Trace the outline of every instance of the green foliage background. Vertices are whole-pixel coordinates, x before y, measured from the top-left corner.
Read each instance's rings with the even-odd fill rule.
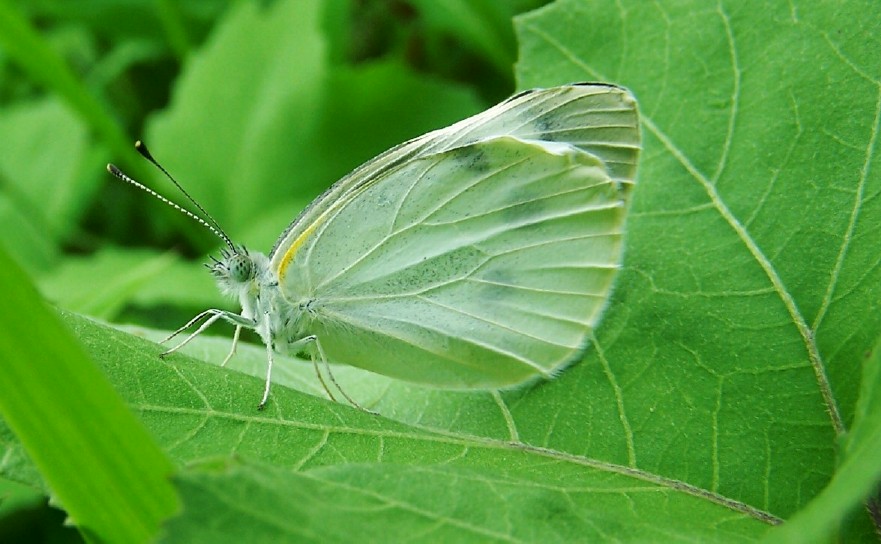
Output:
[[[151,2],[77,0],[60,3],[0,1],[0,271],[5,301],[0,336],[0,542],[25,536],[54,542],[439,541],[877,541],[870,513],[881,472],[881,355],[876,347],[881,325],[881,179],[877,152],[881,113],[881,20],[872,1],[746,2],[567,0],[552,2],[373,1]],[[265,355],[259,346],[245,346],[226,370],[218,367],[228,348],[230,331],[220,326],[181,355],[160,361],[155,340],[205,307],[227,307],[201,264],[218,240],[166,206],[109,178],[103,164],[110,161],[166,195],[176,194],[130,147],[139,137],[236,240],[264,251],[301,208],[342,174],[395,143],[475,113],[519,89],[587,80],[611,81],[629,87],[640,100],[644,148],[628,229],[625,264],[609,309],[584,360],[553,381],[513,391],[464,393],[425,389],[344,368],[334,371],[347,391],[379,417],[325,400],[306,363],[282,359],[270,406],[257,413]],[[58,510],[43,504],[48,496],[77,529],[61,528]],[[84,316],[127,326],[123,331]]]

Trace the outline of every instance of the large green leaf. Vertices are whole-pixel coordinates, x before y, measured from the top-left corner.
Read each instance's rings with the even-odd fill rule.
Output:
[[[262,412],[256,409],[262,382],[239,372],[223,370],[179,354],[164,361],[157,356],[163,349],[145,340],[69,314],[65,319],[122,394],[180,466],[179,486],[185,503],[182,515],[165,528],[168,541],[240,541],[243,535],[264,535],[267,539],[304,538],[327,541],[350,541],[355,534],[376,542],[384,535],[416,533],[424,542],[447,536],[457,541],[518,540],[557,535],[558,541],[610,532],[648,537],[691,534],[733,540],[755,540],[775,518],[750,507],[701,489],[628,468],[510,440],[504,431],[499,438],[455,430],[435,431],[418,422],[415,403],[444,410],[449,399],[437,398],[414,387],[406,397],[391,390],[374,408],[386,412],[390,402],[409,402],[411,424],[404,424],[276,385],[269,406]],[[307,364],[283,358],[279,362],[282,381],[307,389],[314,387],[305,376],[312,370]],[[16,479],[38,485],[15,446],[6,451],[6,472]],[[205,338],[194,347],[216,362],[228,343]],[[220,471],[200,464],[219,456],[252,460]],[[466,424],[492,431],[493,417],[481,423],[480,412],[450,425],[451,430]],[[235,361],[259,364],[265,355],[260,348],[246,348]],[[344,515],[346,522],[333,525],[332,520]],[[469,406],[485,413],[479,402]],[[363,389],[350,391],[363,397]]]
[[[877,517],[881,511],[881,498],[879,484],[881,480],[881,464],[876,460],[881,449],[881,378],[881,343],[878,343],[864,362],[862,389],[857,407],[852,430],[847,436],[842,462],[826,488],[784,525],[768,533],[765,541],[796,543],[830,538],[850,511],[851,515],[866,515],[860,510],[853,507],[860,502],[868,498],[867,507]]]
[[[265,195],[289,199],[296,184],[280,184],[278,173],[284,170],[287,178],[299,171],[298,154],[290,154],[317,123],[316,110],[325,73],[322,36],[317,32],[319,11],[317,2],[280,2],[266,6],[255,3],[243,3],[230,10],[219,24],[200,54],[191,56],[185,75],[179,79],[170,108],[155,117],[147,128],[146,141],[154,153],[200,200],[205,207],[224,220],[225,228],[238,233],[265,209]],[[230,78],[243,83],[233,85]]]
[[[881,216],[877,154],[881,58],[877,55],[881,20],[869,2],[765,3],[760,10],[741,2],[702,3],[584,2],[568,0],[519,20],[518,28],[525,54],[518,69],[523,87],[579,79],[611,80],[632,88],[641,103],[645,148],[629,226],[626,265],[609,315],[582,372],[597,374],[583,411],[592,415],[588,428],[612,429],[601,447],[554,432],[547,444],[684,481],[789,518],[827,484],[836,467],[837,441],[852,423],[861,374],[859,364],[878,334],[881,269],[874,239]],[[544,436],[550,420],[542,418],[520,436]],[[600,398],[613,396],[611,413]],[[568,416],[555,426],[576,426]],[[564,17],[583,24],[563,24]]]
[[[499,451],[489,446],[469,448],[467,458],[432,466],[413,466],[393,462],[338,465],[295,473],[264,465],[211,466],[185,474],[178,482],[189,507],[184,516],[169,523],[167,542],[272,541],[303,542],[541,542],[590,542],[604,540],[614,533],[616,541],[666,542],[674,532],[701,541],[747,542],[762,529],[762,525],[744,516],[720,515],[725,510],[701,497],[603,471],[584,470],[561,460],[507,447],[505,465],[498,465]],[[658,516],[666,516],[672,522],[658,523]]]

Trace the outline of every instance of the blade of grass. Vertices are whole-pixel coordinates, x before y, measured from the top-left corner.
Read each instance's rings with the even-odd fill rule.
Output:
[[[178,506],[176,493],[168,478],[174,468],[140,422],[129,410],[101,372],[87,357],[72,335],[42,300],[19,268],[4,252],[0,251],[0,284],[6,289],[5,304],[0,332],[0,413],[19,438],[47,482],[86,539],[93,542],[145,542],[155,537],[161,522],[175,512]]]

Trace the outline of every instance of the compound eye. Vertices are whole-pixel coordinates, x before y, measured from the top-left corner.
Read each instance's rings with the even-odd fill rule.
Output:
[[[255,267],[253,262],[248,256],[240,254],[235,254],[230,257],[227,263],[227,267],[230,279],[235,282],[243,283],[253,279],[255,272]]]

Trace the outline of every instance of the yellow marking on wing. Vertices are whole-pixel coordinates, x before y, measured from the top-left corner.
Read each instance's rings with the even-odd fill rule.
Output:
[[[334,202],[320,214],[318,218],[298,236],[284,254],[278,268],[278,277],[280,281],[284,279],[286,269],[294,257],[297,252],[307,239],[331,214],[362,193],[368,188],[378,182],[380,178],[376,178],[365,181],[362,185],[357,186],[347,193],[343,193],[338,200]]]
[[[322,214],[297,237],[286,251],[278,267],[278,277],[280,281],[284,278],[286,269],[294,257],[296,253],[305,242],[306,240],[323,221],[326,214]]]

